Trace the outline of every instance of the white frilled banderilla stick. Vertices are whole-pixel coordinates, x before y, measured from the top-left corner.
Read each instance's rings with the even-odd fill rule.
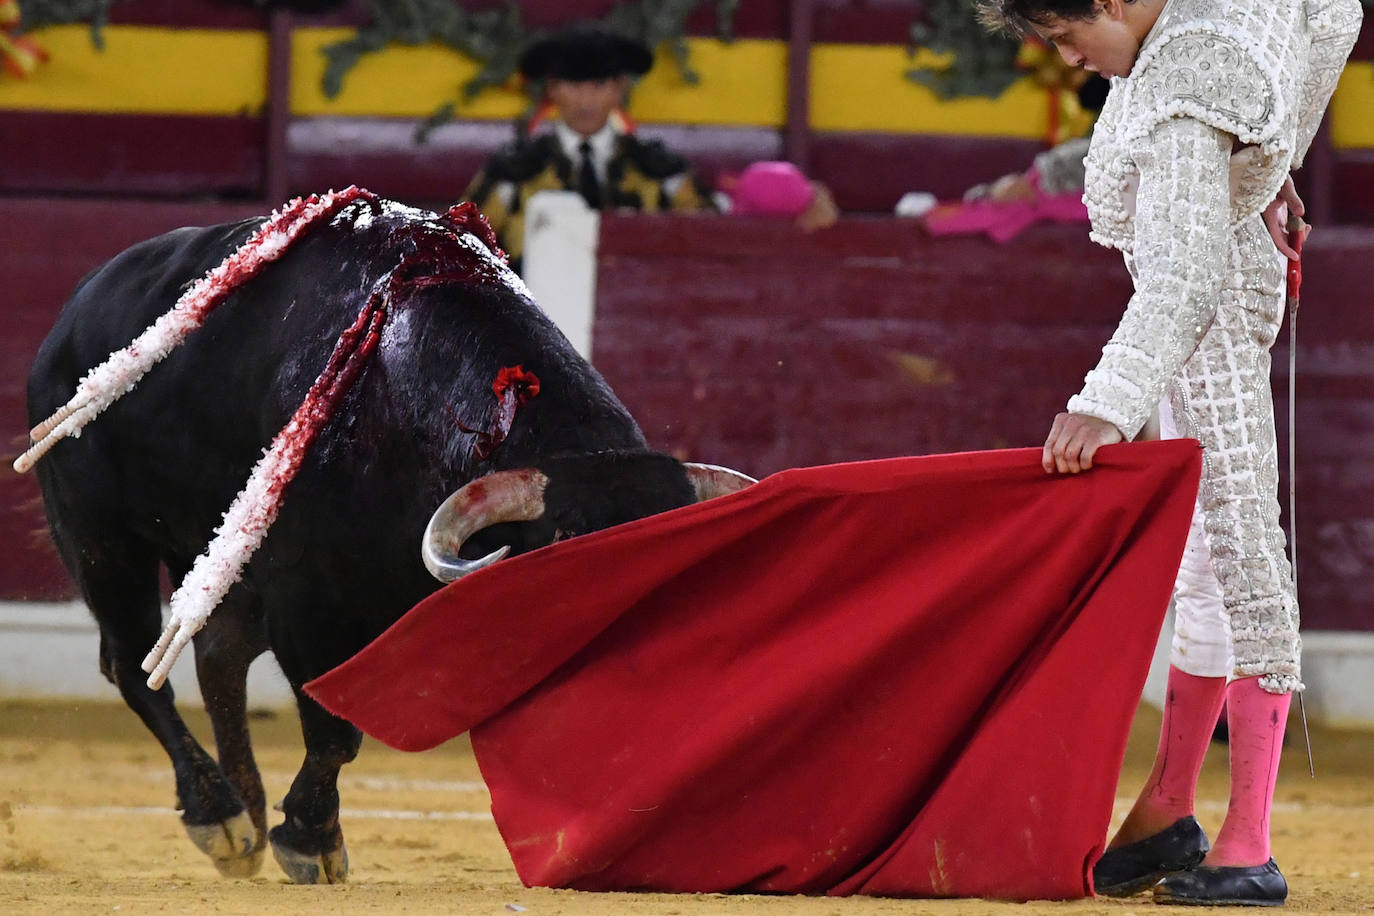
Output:
[[[278,259],[297,238],[359,197],[374,199],[371,193],[354,186],[340,192],[294,199],[277,212],[236,251],[187,290],[170,309],[126,347],[114,353],[84,376],[71,399],[53,414],[30,431],[31,445],[12,465],[20,474],[30,470],[45,453],[67,436],[78,437],[83,427],[135,386],[145,374],[202,325],[207,315],[241,284],[255,277],[266,265]]]
[[[307,450],[375,346],[386,314],[373,295],[354,325],[343,333],[331,359],[298,410],[255,467],[247,485],[232,504],[206,553],[200,556],[172,598],[172,620],[144,664],[150,688],[159,689],[176,658],[234,582],[276,518],[283,489],[296,472]],[[84,426],[137,385],[143,376],[202,324],[208,315],[239,286],[282,256],[297,239],[356,200],[377,201],[372,193],[353,185],[342,191],[295,199],[276,212],[243,245],[185,292],[174,305],[128,346],[112,354],[83,378],[70,401],[30,431],[32,446],[13,463],[16,471],[24,473],[64,437],[78,437]]]
[[[283,490],[295,475],[309,449],[377,345],[386,316],[382,293],[374,292],[352,326],[343,332],[329,361],[286,426],[276,436],[270,448],[256,464],[245,487],[234,500],[207,551],[199,556],[171,599],[170,619],[160,638],[142,663],[150,689],[159,689],[183,649],[207,621],[261,543],[279,511]],[[378,290],[385,290],[391,279],[390,273],[378,284]]]

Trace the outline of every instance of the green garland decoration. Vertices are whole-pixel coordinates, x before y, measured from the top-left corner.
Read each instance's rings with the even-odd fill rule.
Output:
[[[332,99],[341,91],[344,78],[363,56],[379,51],[391,43],[418,45],[436,40],[483,64],[478,73],[461,88],[462,99],[468,100],[487,88],[503,85],[514,73],[521,48],[542,34],[525,29],[517,1],[507,0],[505,7],[469,13],[451,0],[368,0],[372,21],[350,38],[323,48],[327,61],[323,81],[323,92]],[[626,0],[612,9],[602,21],[608,27],[655,47],[666,41],[687,83],[697,84],[701,76],[690,66],[688,45],[685,35],[686,19],[707,2],[715,6],[718,34],[727,41],[733,38],[733,21],[741,0]],[[102,28],[108,23],[109,7],[117,0],[18,0],[25,30],[75,22],[90,22],[93,45],[103,50]],[[451,112],[457,102],[449,102],[441,110]]]
[[[369,0],[372,21],[351,37],[323,48],[327,61],[321,88],[330,99],[342,90],[344,79],[360,59],[393,43],[416,45],[437,41],[482,64],[478,73],[460,87],[460,99],[466,102],[486,89],[503,85],[516,73],[519,54],[527,44],[546,33],[525,28],[518,4],[509,0],[504,7],[470,13],[450,0]],[[651,48],[667,41],[686,82],[696,84],[701,78],[690,66],[685,30],[687,18],[707,2],[716,6],[717,32],[727,41],[733,38],[732,25],[740,0],[625,0],[610,11],[601,22],[609,28],[644,42]],[[423,141],[434,128],[453,119],[459,98],[442,103],[419,127],[416,140]]]
[[[415,46],[438,41],[482,63],[482,68],[462,89],[463,99],[470,99],[486,88],[500,85],[514,73],[521,40],[526,34],[518,6],[512,1],[500,8],[470,13],[448,0],[369,0],[371,23],[360,28],[352,37],[325,47],[323,51],[327,61],[321,87],[328,98],[336,97],[342,89],[344,78],[360,59],[393,43]]]
[[[916,49],[923,46],[942,53],[952,53],[954,62],[947,68],[912,68],[905,73],[906,78],[931,89],[942,99],[970,96],[996,97],[1025,73],[1016,67],[1016,58],[1020,43],[1012,37],[1001,34],[990,34],[978,20],[973,0],[926,0],[923,19],[911,25],[909,55],[914,55]],[[1374,10],[1374,0],[1360,0],[1365,9]]]
[[[927,0],[923,19],[912,24],[910,32],[912,44],[908,53],[914,55],[916,48],[924,46],[936,52],[953,54],[953,62],[946,68],[917,67],[906,71],[905,78],[931,89],[943,100],[971,95],[997,97],[1024,73],[1015,66],[1020,42],[1008,36],[989,33],[978,20],[975,8],[971,0]]]
[[[515,72],[519,51],[537,35],[524,27],[516,1],[509,0],[504,8],[473,13],[456,6],[452,0],[368,0],[373,20],[349,39],[327,46],[323,90],[331,99],[341,91],[344,78],[361,58],[394,42],[418,46],[434,39],[483,64],[478,73],[461,87],[461,98],[468,100],[487,88],[503,85]],[[989,34],[979,23],[971,0],[927,0],[923,19],[911,24],[909,56],[922,46],[954,56],[948,68],[912,68],[904,77],[931,89],[944,99],[971,95],[997,97],[1022,74],[1015,63],[1019,43],[1006,36]],[[606,25],[655,47],[666,41],[686,82],[697,84],[701,76],[690,67],[685,20],[705,2],[716,6],[718,34],[727,41],[733,39],[733,22],[741,0],[627,0],[614,7],[603,21]],[[117,0],[18,0],[24,30],[75,22],[90,22],[92,44],[103,51],[102,28],[107,24],[110,6]],[[444,103],[420,126],[421,135],[452,118],[457,100]],[[1374,10],[1374,0],[1360,0],[1365,8]]]
[[[99,51],[104,49],[102,30],[108,21],[109,9],[114,0],[18,0],[23,30],[28,31],[46,26],[88,21],[91,29],[91,42]]]
[[[733,40],[733,22],[741,0],[633,0],[621,4],[611,10],[603,21],[606,27],[639,40],[652,49],[667,41],[675,62],[685,81],[693,86],[700,82],[700,75],[690,66],[688,42],[685,35],[686,21],[705,1],[715,4],[717,33],[725,41]]]

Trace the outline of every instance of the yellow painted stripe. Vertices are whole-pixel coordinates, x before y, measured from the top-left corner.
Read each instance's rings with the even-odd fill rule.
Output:
[[[1330,106],[1331,140],[1335,148],[1374,148],[1374,62],[1362,61],[1348,64],[1339,82]]]
[[[813,47],[810,122],[816,130],[968,134],[1043,138],[1047,131],[1047,101],[1045,92],[1026,80],[1014,84],[997,99],[970,98],[942,101],[930,90],[903,77],[906,71],[916,66],[938,65],[941,58],[925,50],[911,58],[904,47],[885,45],[825,44]]]
[[[50,27],[33,34],[52,56],[29,80],[0,77],[0,109],[116,113],[229,115],[260,112],[266,96],[267,37],[259,30],[184,30],[131,26],[107,26],[105,52],[94,50],[85,25]],[[996,99],[970,98],[946,101],[902,76],[912,66],[938,64],[940,58],[923,50],[914,59],[899,45],[821,44],[813,48],[810,121],[815,130],[974,135],[1043,138],[1047,128],[1046,94],[1025,79]],[[363,57],[347,77],[339,97],[326,99],[321,88],[325,46],[351,36],[347,28],[299,28],[293,33],[291,111],[298,116],[426,117],[440,105],[459,98],[461,86],[476,73],[479,65],[442,45],[396,46]],[[697,85],[688,84],[664,51],[656,68],[635,88],[630,114],[643,122],[780,127],[785,121],[787,45],[780,40],[689,39],[692,66],[703,76]],[[1332,103],[1332,141],[1339,148],[1374,147],[1374,62],[1355,62],[1348,67]],[[527,104],[517,81],[457,105],[461,118],[504,120],[523,112]]]
[[[381,53],[364,56],[346,77],[340,95],[330,100],[320,87],[325,65],[323,48],[350,35],[350,29],[296,29],[292,51],[293,78],[291,108],[296,115],[324,115],[425,117],[442,104],[460,98],[460,88],[480,70],[477,63],[441,45],[393,46]],[[690,86],[665,53],[651,73],[635,87],[629,112],[640,121],[697,124],[781,125],[785,117],[786,47],[777,41],[738,41],[727,44],[711,38],[691,41],[691,64],[697,72],[710,76]],[[458,103],[455,113],[459,118],[508,119],[520,114],[528,105],[516,79],[509,85],[483,92],[472,100]]]
[[[26,80],[0,76],[0,109],[124,113],[220,115],[260,112],[267,92],[267,40],[264,32],[245,30],[181,30],[111,25],[103,28],[105,51],[93,48],[88,26],[54,26],[34,32],[33,37],[51,56]]]
[[[363,56],[345,77],[340,94],[330,100],[320,86],[326,63],[322,48],[352,36],[353,30],[345,28],[296,28],[292,35],[292,80],[290,106],[293,114],[304,116],[334,115],[347,116],[428,117],[442,104],[460,98],[461,88],[480,68],[470,59],[439,43],[414,46],[396,44],[376,53]],[[465,118],[508,119],[519,115],[527,107],[523,94],[513,86],[485,91],[458,108],[456,115]]]
[[[630,112],[637,120],[674,123],[782,127],[786,118],[787,48],[783,42],[772,40],[737,40],[729,43],[703,38],[689,40],[690,64],[700,77],[699,84],[690,85],[683,79],[679,67],[662,51],[654,68],[636,87],[632,95]]]

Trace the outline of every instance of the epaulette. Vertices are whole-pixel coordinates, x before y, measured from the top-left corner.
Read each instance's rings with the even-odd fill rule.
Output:
[[[1284,99],[1274,74],[1267,71],[1263,52],[1226,22],[1190,22],[1165,33],[1139,56],[1132,75],[1134,108],[1145,113],[1132,119],[1132,132],[1142,135],[1167,118],[1188,116],[1237,137],[1243,144],[1269,145],[1283,142]]]
[[[660,181],[687,170],[688,162],[684,157],[671,151],[661,142],[656,140],[645,141],[628,134],[620,138],[620,147],[623,154],[642,174],[653,180]]]
[[[543,134],[533,138],[522,138],[503,148],[488,161],[483,170],[484,178],[490,182],[508,182],[521,183],[529,180],[545,170],[559,155],[559,143],[553,134]]]

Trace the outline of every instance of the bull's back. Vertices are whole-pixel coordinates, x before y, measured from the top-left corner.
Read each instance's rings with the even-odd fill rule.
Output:
[[[39,349],[29,376],[28,407],[32,424],[42,420],[70,397],[81,378],[111,353],[128,345],[161,315],[171,309],[187,285],[213,268],[244,241],[263,220],[255,218],[239,222],[208,227],[184,227],[135,244],[87,275],[75,288]]]
[[[127,554],[129,543],[152,542],[167,557],[188,559],[199,552],[218,517],[203,499],[187,499],[198,483],[218,498],[229,484],[212,479],[210,468],[184,460],[191,453],[175,420],[166,423],[165,410],[146,397],[147,382],[159,376],[156,366],[145,381],[86,426],[80,436],[62,440],[36,464],[36,472],[48,519],[64,561],[80,582],[82,557]],[[127,346],[174,304],[188,285],[218,264],[254,230],[260,219],[216,226],[184,228],[135,244],[90,273],[78,284],[37,352],[28,380],[28,408],[31,423],[42,421],[73,395],[80,380],[112,353]]]
[[[414,549],[429,514],[450,491],[490,467],[476,460],[471,429],[486,429],[497,408],[492,386],[501,370],[520,365],[541,378],[541,394],[517,411],[509,436],[491,459],[497,467],[531,465],[542,455],[645,447],[642,434],[620,402],[535,305],[471,259],[470,246],[455,240],[439,247],[454,274],[468,281],[403,289],[386,303],[387,325],[376,351],[307,456],[260,556],[273,570],[274,589],[287,580],[284,570],[318,567],[332,569],[340,592],[371,592],[356,580],[374,570],[394,585],[401,570],[416,590],[433,587]],[[303,399],[345,330],[387,285],[383,282],[418,244],[413,219],[401,213],[355,223],[346,215],[310,230],[275,262],[230,294],[187,339],[76,438],[59,443],[37,466],[49,511],[95,531],[111,519],[166,554],[190,559],[201,551],[255,462]],[[36,422],[67,400],[85,373],[134,339],[173,305],[186,288],[236,250],[262,222],[253,220],[218,227],[178,230],[132,247],[82,281],[40,351],[30,379],[30,412]]]

